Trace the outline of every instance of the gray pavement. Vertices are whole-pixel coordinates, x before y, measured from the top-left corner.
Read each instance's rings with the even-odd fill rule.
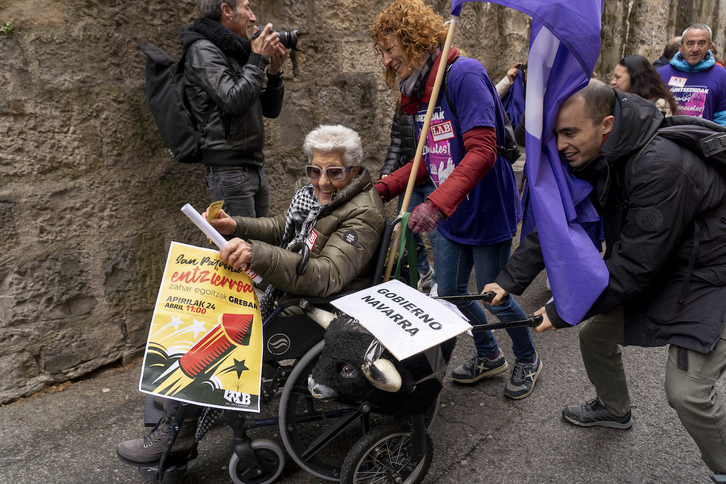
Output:
[[[430,431],[434,442],[434,461],[424,483],[629,483],[709,483],[708,473],[696,447],[667,404],[662,386],[666,349],[625,348],[625,364],[634,403],[634,424],[631,430],[585,429],[572,426],[561,420],[561,409],[568,404],[581,403],[594,396],[578,353],[577,328],[533,335],[544,368],[532,396],[520,401],[511,401],[501,395],[507,376],[503,374],[467,387],[446,379],[439,414]],[[114,452],[118,441],[141,436],[149,430],[142,427],[143,395],[137,391],[140,361],[130,366],[104,369],[91,377],[0,407],[0,483],[145,483],[135,468],[120,463]],[[181,483],[230,483],[227,467],[231,453],[231,430],[219,423],[200,444],[200,455],[191,465]],[[542,274],[519,301],[529,315],[549,298]],[[278,483],[320,483],[289,459]],[[465,361],[474,349],[470,336],[462,335],[449,370]],[[281,442],[276,427],[254,430],[253,434]],[[507,357],[513,362],[509,339],[503,331],[495,332]]]

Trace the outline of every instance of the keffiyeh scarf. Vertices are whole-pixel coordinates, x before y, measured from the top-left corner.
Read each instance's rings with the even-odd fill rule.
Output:
[[[287,214],[281,247],[288,249],[299,243],[304,243],[310,234],[320,213],[327,205],[320,204],[315,196],[312,185],[310,183],[298,191],[292,198]],[[266,320],[274,309],[274,304],[284,292],[269,285],[260,300],[260,308],[262,320]]]

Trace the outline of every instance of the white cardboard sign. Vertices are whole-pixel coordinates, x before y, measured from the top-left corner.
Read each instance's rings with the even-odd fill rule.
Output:
[[[398,360],[402,360],[443,342],[468,330],[471,326],[455,312],[411,287],[397,280],[392,280],[343,297],[332,302],[334,306],[355,318],[381,342]]]

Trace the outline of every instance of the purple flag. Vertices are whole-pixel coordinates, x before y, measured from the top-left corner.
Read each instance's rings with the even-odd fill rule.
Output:
[[[526,141],[528,185],[532,207],[553,295],[559,315],[570,324],[578,324],[607,285],[609,276],[606,266],[593,242],[580,224],[599,221],[599,217],[587,196],[592,189],[590,184],[578,179],[569,173],[566,161],[559,156],[553,130],[560,107],[569,96],[587,85],[600,52],[600,35],[603,0],[489,0],[494,3],[515,9],[532,17],[526,91]],[[451,7],[452,15],[459,16],[463,0],[452,0]]]

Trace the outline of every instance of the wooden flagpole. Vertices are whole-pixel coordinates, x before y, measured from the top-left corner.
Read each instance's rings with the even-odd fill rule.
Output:
[[[453,39],[456,25],[458,21],[458,17],[452,15],[445,43],[440,56],[439,66],[424,121],[416,152],[403,201],[399,215],[405,213],[408,207],[421,161],[424,147],[429,133],[431,119],[436,106],[441,85],[446,68],[446,64]],[[395,230],[384,278],[384,282],[389,280],[399,247],[401,230],[399,225]]]

